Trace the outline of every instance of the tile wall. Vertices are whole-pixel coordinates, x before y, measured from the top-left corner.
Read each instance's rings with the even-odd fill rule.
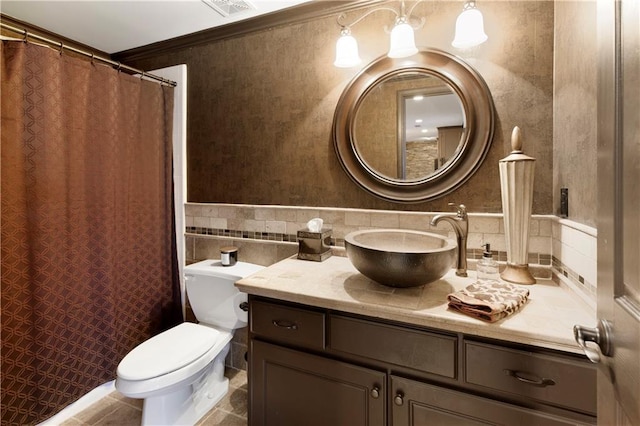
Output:
[[[428,225],[435,212],[405,212],[357,209],[196,203],[187,203],[185,207],[186,225],[186,259],[188,263],[210,258],[219,258],[220,248],[226,246],[238,247],[240,260],[267,266],[296,254],[298,247],[296,234],[312,218],[319,217],[324,220],[324,227],[332,229],[332,244],[343,247],[345,235],[351,231],[375,228],[393,228],[423,230],[439,233],[455,239],[455,234],[447,223],[440,223],[436,228]],[[596,268],[596,229],[551,215],[533,215],[531,222],[529,248],[529,266],[536,278],[552,278],[559,284],[569,288],[588,305],[595,308]],[[503,266],[506,260],[503,214],[479,213],[469,213],[468,257],[469,269],[475,269],[476,260],[482,257],[483,243],[490,243],[495,257]],[[233,368],[246,369],[244,356],[247,343],[247,331],[238,331],[234,338],[228,363]],[[193,319],[188,309],[188,319]]]
[[[596,306],[597,272],[597,229],[570,220],[556,218],[552,224],[552,268],[554,280],[561,284],[569,287],[591,307],[595,310]]]

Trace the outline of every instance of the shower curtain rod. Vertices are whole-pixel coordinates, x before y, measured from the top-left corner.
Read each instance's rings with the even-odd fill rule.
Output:
[[[141,75],[141,77],[145,77],[173,87],[177,86],[176,82],[164,78],[123,64],[104,57],[99,56],[70,46],[64,45],[63,42],[58,42],[36,34],[29,33],[26,29],[22,29],[0,22],[0,26],[5,29],[21,34],[26,42],[30,38],[38,40],[55,46],[59,46],[61,52],[65,49],[81,55],[89,57],[93,60],[97,60],[106,63],[119,70],[124,70]]]

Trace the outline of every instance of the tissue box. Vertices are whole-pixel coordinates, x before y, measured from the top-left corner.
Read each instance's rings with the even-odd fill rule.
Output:
[[[305,229],[297,231],[297,237],[299,245],[298,259],[316,261],[323,261],[327,259],[331,256],[331,249],[330,244],[332,232],[330,229],[323,229],[319,232],[312,232]]]

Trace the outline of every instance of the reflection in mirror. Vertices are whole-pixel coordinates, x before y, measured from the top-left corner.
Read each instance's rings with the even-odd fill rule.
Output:
[[[421,179],[433,173],[448,162],[454,156],[463,140],[465,121],[463,108],[459,98],[451,88],[444,82],[432,76],[431,80],[437,83],[430,87],[423,87],[413,90],[398,91],[399,114],[398,119],[400,132],[399,147],[402,156],[399,165],[399,179]]]
[[[407,181],[424,179],[446,164],[454,155],[463,141],[465,121],[464,110],[459,98],[453,89],[442,79],[422,72],[409,72],[393,76],[375,87],[365,95],[356,113],[354,129],[355,148],[362,159],[371,170],[387,178]]]

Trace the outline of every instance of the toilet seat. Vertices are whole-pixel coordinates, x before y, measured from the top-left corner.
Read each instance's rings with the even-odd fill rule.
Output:
[[[193,380],[194,376],[203,373],[203,369],[214,359],[231,340],[233,333],[226,331],[218,330],[202,325],[190,323],[183,323],[154,337],[138,346],[123,359],[118,367],[115,388],[126,396],[134,398],[145,398],[150,395],[161,393],[181,386]],[[192,343],[185,343],[185,347],[180,347],[178,341],[192,339],[198,341],[198,336],[202,336],[207,343],[202,346],[197,345],[190,351],[184,349]],[[172,365],[164,355],[164,350],[179,353],[183,352],[190,355],[183,358],[176,357],[172,360],[177,363]],[[146,359],[146,355],[155,353],[155,358]],[[144,367],[144,362],[154,365],[150,368]],[[126,377],[143,377],[152,376],[141,379],[130,379]],[[158,343],[146,344],[157,338]],[[146,346],[142,351],[136,351],[142,345]],[[144,373],[136,372],[138,368],[144,369]],[[166,371],[166,373],[153,376],[160,371]],[[138,357],[134,352],[143,354]],[[199,356],[194,355],[201,351]],[[215,340],[211,337],[215,335]]]
[[[119,364],[117,370],[117,376],[127,380],[146,380],[166,374],[184,367],[203,355],[214,345],[220,334],[219,330],[191,323],[185,322],[157,335],[134,348]]]

